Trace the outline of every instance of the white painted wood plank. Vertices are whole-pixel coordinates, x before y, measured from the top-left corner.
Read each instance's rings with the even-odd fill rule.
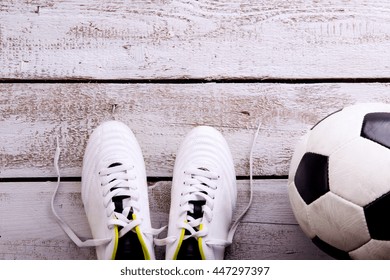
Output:
[[[233,1],[109,1],[71,0],[53,1],[41,0],[20,2],[11,0],[3,0],[0,4],[0,66],[0,79],[66,79],[70,78],[99,79],[169,79],[195,78],[206,79],[247,78],[256,79],[279,78],[390,78],[390,43],[388,39],[390,35],[390,2],[383,0],[357,0],[353,1],[333,0],[248,1],[244,0]]]
[[[254,133],[260,121],[262,125],[260,135],[254,149],[254,175],[287,175],[291,156],[297,141],[305,131],[328,114],[342,107],[358,102],[390,102],[389,84],[225,84],[208,83],[204,84],[0,84],[0,177],[50,177],[56,175],[53,164],[57,136],[62,150],[60,161],[62,176],[80,176],[83,155],[89,135],[97,125],[104,121],[115,118],[127,124],[135,133],[143,151],[148,176],[171,177],[176,153],[182,140],[191,129],[198,125],[210,125],[220,130],[227,140],[233,154],[237,175],[247,176],[249,172],[249,154]],[[112,105],[117,103],[117,108],[112,116]]]
[[[96,258],[94,249],[88,248],[79,248],[66,238],[62,230],[58,226],[50,208],[51,196],[56,184],[47,182],[48,183],[4,183],[0,184],[0,218],[1,222],[0,227],[0,259],[92,259]],[[87,237],[91,236],[87,222],[79,191],[80,187],[79,184],[65,183],[58,197],[57,210],[64,218],[76,231],[80,236]]]
[[[93,248],[79,248],[72,243],[56,223],[50,208],[50,202],[56,183],[52,182],[38,183],[0,183],[0,259],[95,259],[95,252]],[[286,180],[256,180],[254,186],[254,199],[251,209],[242,221],[238,228],[231,247],[226,252],[226,259],[323,259],[329,257],[316,248],[300,229],[294,218],[288,201]],[[56,208],[65,221],[82,237],[90,237],[90,232],[81,199],[79,182],[63,182],[56,200]],[[152,224],[155,228],[168,223],[171,182],[159,182],[149,187],[149,195]],[[236,218],[248,203],[248,181],[239,181],[238,186],[239,198],[235,214]],[[159,260],[164,258],[164,248],[156,248],[156,255]]]
[[[231,246],[227,248],[225,259],[230,259],[267,260],[320,260],[333,259],[324,253],[319,249],[301,233],[299,227],[296,225],[289,225],[271,224],[243,223],[238,230],[236,234],[237,238],[244,238],[239,241],[234,242]]]

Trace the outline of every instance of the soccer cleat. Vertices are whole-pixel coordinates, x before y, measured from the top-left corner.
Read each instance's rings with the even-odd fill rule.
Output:
[[[192,130],[184,140],[177,154],[174,168],[171,195],[171,203],[167,238],[163,241],[166,245],[166,259],[223,259],[226,246],[230,245],[229,231],[236,202],[236,179],[233,160],[227,143],[221,134],[213,128],[205,126],[200,126]]]
[[[110,242],[103,246],[97,246],[96,251],[99,259],[154,259],[153,238],[151,231],[147,185],[144,161],[140,147],[132,131],[125,125],[117,121],[109,121],[99,126],[91,135],[84,155],[82,177],[82,198],[93,237],[97,239],[110,238]]]
[[[55,212],[53,203],[59,184],[52,198],[52,209],[60,225],[72,240],[80,247],[89,246],[96,246],[97,259],[155,259],[153,240],[154,235],[158,234],[157,230],[151,228],[145,166],[140,146],[131,130],[123,123],[116,121],[110,121],[102,124],[95,129],[89,139],[83,159],[81,195],[87,217],[93,237],[91,240],[81,241],[77,235],[70,228]],[[57,149],[56,158],[56,168],[60,179],[58,167],[59,149]]]

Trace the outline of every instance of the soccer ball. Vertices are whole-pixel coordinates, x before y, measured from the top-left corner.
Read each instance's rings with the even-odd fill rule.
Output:
[[[288,188],[289,197],[294,214],[304,233],[321,249],[335,259],[390,259],[390,104],[368,103],[350,106],[335,112],[319,122],[305,134],[297,146],[290,165]]]

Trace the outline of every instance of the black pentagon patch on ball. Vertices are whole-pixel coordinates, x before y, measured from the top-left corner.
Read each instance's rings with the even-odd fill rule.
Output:
[[[351,259],[351,258],[348,253],[333,246],[325,242],[318,237],[316,235],[312,240],[313,243],[323,251],[333,258],[341,260],[346,260]]]
[[[385,218],[390,212],[390,191],[384,195],[369,204],[364,207],[364,212],[366,220],[370,235],[373,239],[382,240],[390,240],[390,224],[389,220]]]
[[[328,172],[328,157],[323,155],[318,154],[309,152],[304,155],[299,164],[296,172],[294,182],[297,189],[299,193],[302,198],[308,205],[329,191]]]
[[[390,149],[390,113],[386,112],[376,112],[374,113],[369,113],[364,117],[361,135],[363,137],[373,141]]]

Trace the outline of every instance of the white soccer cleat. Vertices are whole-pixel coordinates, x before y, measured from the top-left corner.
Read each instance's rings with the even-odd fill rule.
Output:
[[[123,123],[116,121],[110,121],[102,124],[96,128],[90,137],[84,156],[82,174],[82,199],[94,240],[109,240],[103,244],[96,247],[97,259],[155,259],[153,244],[153,231],[151,227],[145,167],[144,161],[140,147],[132,131]]]
[[[212,127],[200,126],[192,130],[184,140],[177,154],[173,175],[173,181],[171,193],[171,203],[168,230],[168,237],[164,240],[166,244],[166,259],[223,259],[225,247],[231,243],[229,232],[237,196],[235,171],[232,156],[226,141],[220,133]]]

